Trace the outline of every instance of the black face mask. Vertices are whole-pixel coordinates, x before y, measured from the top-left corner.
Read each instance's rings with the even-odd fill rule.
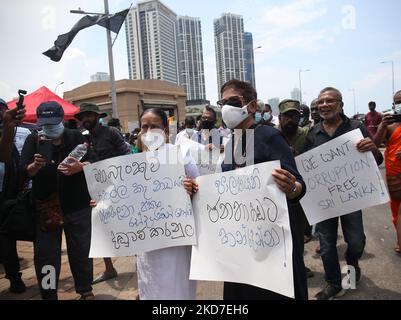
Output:
[[[213,129],[215,124],[214,121],[202,121],[201,124],[202,129],[206,129],[209,130]]]
[[[84,121],[82,124],[82,126],[86,129],[90,131],[95,128],[95,127],[97,123],[97,122],[88,121]]]
[[[294,124],[287,124],[289,125],[285,125],[282,129],[285,134],[289,135],[293,135],[297,132],[298,126]]]

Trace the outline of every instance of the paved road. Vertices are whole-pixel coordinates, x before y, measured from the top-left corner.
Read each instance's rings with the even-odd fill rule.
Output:
[[[371,299],[378,300],[386,299],[391,300],[401,300],[401,257],[393,252],[396,237],[394,228],[391,222],[391,215],[388,204],[364,210],[364,223],[367,240],[366,251],[360,263],[362,270],[362,277],[357,289],[348,291],[348,293],[340,299],[351,300]],[[94,290],[97,299],[136,299],[138,293],[137,288],[134,258],[119,258],[114,261],[116,268],[119,272],[119,278],[95,285]],[[19,242],[19,253],[22,258],[23,278],[29,288],[23,295],[15,295],[8,292],[8,282],[0,272],[0,299],[40,299],[39,293],[36,283],[32,259],[32,243]],[[309,295],[311,300],[325,282],[321,260],[314,252],[318,241],[312,241],[306,245],[305,263],[315,272],[315,276],[309,280]],[[78,295],[74,291],[72,278],[67,261],[66,252],[64,251],[59,293],[60,299],[77,299]],[[213,299],[222,299],[222,284],[217,282],[199,282],[197,298],[206,300]],[[341,266],[345,265],[344,256],[346,246],[343,240],[341,231],[339,231],[338,249],[341,260]],[[101,259],[95,259],[94,270],[95,276],[103,271],[104,266]]]
[[[401,256],[396,254],[393,250],[396,240],[396,235],[394,227],[391,221],[391,212],[388,204],[379,206],[370,208],[363,211],[364,226],[367,241],[366,244],[365,252],[360,262],[360,266],[362,270],[362,278],[356,290],[348,290],[347,294],[340,299],[346,300],[401,300]],[[317,245],[318,241],[312,241],[306,245],[306,250],[305,263],[315,271],[315,277],[309,280],[309,293],[311,300],[319,290],[324,281],[324,276],[323,269],[320,257],[316,255],[314,251]],[[341,266],[346,265],[344,255],[346,248],[342,235],[341,228],[339,226],[339,234],[338,249]],[[384,170],[381,166],[381,173],[384,174]]]

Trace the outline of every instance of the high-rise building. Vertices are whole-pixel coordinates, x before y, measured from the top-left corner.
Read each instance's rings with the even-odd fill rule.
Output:
[[[198,100],[206,100],[205,87],[203,53],[202,42],[201,23],[199,18],[196,18],[184,16],[180,16],[178,19],[178,50],[179,82],[181,86],[183,86],[187,94],[187,101]]]
[[[294,88],[291,92],[291,99],[295,100],[300,101],[301,97],[301,93],[299,89],[298,88]]]
[[[171,83],[178,84],[177,39],[176,29],[177,25],[177,15],[160,1],[156,0],[138,3],[136,7],[132,8],[128,14],[126,20],[126,30],[129,74],[129,78],[134,80],[149,79],[158,79],[167,81]]]
[[[249,82],[254,88],[256,88],[255,77],[254,56],[254,52],[253,39],[252,33],[248,32],[244,32],[244,43],[245,75],[245,81]]]
[[[110,77],[109,77],[108,73],[104,72],[98,72],[95,74],[90,76],[90,78],[91,82],[106,81],[110,81]]]
[[[243,16],[227,13],[214,20],[214,27],[215,45],[216,57],[218,88],[219,92],[224,83],[233,79],[237,79],[243,81],[245,80],[244,49],[244,35]]]

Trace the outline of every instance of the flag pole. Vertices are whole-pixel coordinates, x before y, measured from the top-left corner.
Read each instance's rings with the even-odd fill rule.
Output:
[[[108,49],[109,69],[111,86],[111,90],[112,110],[112,117],[114,118],[118,118],[117,101],[116,88],[114,71],[113,54],[112,49],[111,32],[109,26],[106,30],[107,40]],[[108,0],[104,0],[105,14],[109,16],[109,13]],[[107,21],[108,27],[109,25],[109,21],[108,23]]]

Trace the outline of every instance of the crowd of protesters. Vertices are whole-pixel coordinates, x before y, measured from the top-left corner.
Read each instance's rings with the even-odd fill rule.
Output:
[[[401,239],[400,205],[401,201],[401,123],[394,114],[401,113],[401,90],[394,95],[394,112],[383,116],[375,110],[377,105],[373,101],[363,122],[346,117],[341,91],[332,87],[323,88],[309,107],[296,100],[286,99],[279,104],[279,117],[273,116],[271,106],[259,100],[255,89],[246,82],[231,80],[221,88],[221,99],[218,104],[222,112],[222,125],[217,129],[217,114],[214,108],[206,106],[198,119],[187,117],[175,139],[176,144],[189,139],[206,146],[204,150],[217,150],[226,157],[236,152],[238,141],[246,141],[245,133],[239,140],[233,130],[253,130],[254,136],[254,164],[280,159],[281,167],[271,172],[277,187],[286,195],[292,236],[293,279],[296,299],[308,300],[307,277],[313,277],[313,271],[306,267],[303,260],[304,244],[315,235],[319,240],[319,252],[323,263],[326,283],[315,297],[320,300],[327,300],[343,295],[340,266],[336,247],[339,221],[347,244],[345,256],[347,264],[355,267],[357,283],[361,278],[362,271],[358,263],[364,251],[366,241],[361,210],[310,226],[299,202],[306,192],[306,186],[296,166],[294,157],[355,129],[360,129],[364,137],[357,145],[358,152],[372,152],[378,165],[384,161],[379,146],[387,144],[385,155],[386,174],[391,200],[391,209],[397,238],[394,250],[400,255]],[[65,235],[69,263],[76,291],[84,301],[94,299],[92,285],[119,276],[110,258],[104,258],[105,270],[97,279],[93,280],[93,263],[89,256],[91,237],[91,202],[83,171],[85,165],[118,156],[147,151],[148,147],[142,140],[154,129],[162,130],[168,135],[169,122],[165,112],[158,108],[144,110],[140,117],[140,127],[125,136],[118,119],[110,119],[107,126],[102,123],[107,114],[100,111],[95,103],[83,103],[73,122],[64,122],[64,111],[56,101],[41,103],[37,108],[37,131],[31,132],[19,126],[24,117],[25,109],[9,109],[4,100],[0,99],[0,223],[7,217],[3,204],[17,197],[23,186],[29,185],[38,208],[34,254],[35,271],[43,299],[58,299],[57,289],[60,272],[62,231]],[[189,281],[190,245],[153,251],[137,256],[139,299],[196,299],[196,281]],[[4,266],[11,293],[21,293],[27,290],[21,276],[15,236],[0,228],[0,261]],[[224,299],[284,299],[279,295],[271,291],[240,283],[224,282]],[[186,177],[184,181],[185,191],[191,196],[200,189],[195,180],[199,173],[190,155],[185,165]],[[56,288],[43,287],[43,268],[46,264],[54,266],[56,271]],[[82,160],[67,156],[79,145],[85,145],[88,149]],[[243,165],[222,161],[219,170],[224,172],[238,169]],[[42,218],[48,205],[58,208],[59,216],[52,216],[50,220]],[[159,148],[169,148],[171,144],[167,138]],[[51,149],[45,156],[45,144]]]

